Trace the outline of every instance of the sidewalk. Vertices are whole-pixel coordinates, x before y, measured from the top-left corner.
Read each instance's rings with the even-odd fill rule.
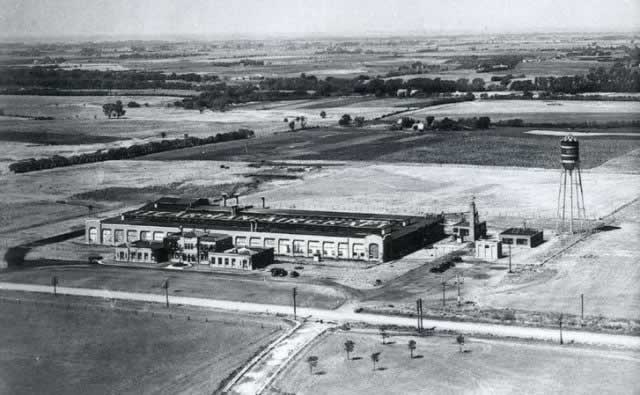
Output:
[[[248,369],[244,372],[239,374],[236,380],[232,380],[223,390],[224,393],[240,395],[251,395],[260,394],[278,375],[295,356],[317,337],[330,327],[330,325],[313,322],[306,322],[301,325],[277,341],[272,348],[250,365]]]

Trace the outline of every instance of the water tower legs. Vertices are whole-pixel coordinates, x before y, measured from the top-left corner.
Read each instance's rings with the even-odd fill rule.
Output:
[[[563,233],[567,232],[572,234],[577,230],[574,226],[574,222],[578,221],[578,228],[582,231],[582,223],[586,218],[586,212],[584,206],[584,197],[580,169],[578,165],[573,169],[562,169],[561,174],[560,186],[558,196],[558,204],[557,208],[558,218],[556,229],[558,233]],[[567,202],[567,191],[569,196]]]

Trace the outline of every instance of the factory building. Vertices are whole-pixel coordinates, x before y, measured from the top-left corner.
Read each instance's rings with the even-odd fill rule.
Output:
[[[115,262],[140,263],[155,264],[165,262],[169,256],[162,242],[156,242],[140,240],[130,243],[125,243],[117,245],[115,251]]]
[[[87,220],[86,225],[86,242],[91,244],[116,245],[142,240],[151,241],[161,241],[171,233],[180,233],[184,228],[197,232],[230,235],[233,246],[238,247],[274,249],[276,255],[328,259],[344,259],[380,262],[398,258],[444,237],[441,217],[433,215],[419,216],[276,209],[239,206],[237,198],[234,206],[226,206],[226,198],[222,204],[204,199],[184,199],[164,198],[116,217],[100,220]]]
[[[486,221],[480,221],[478,212],[474,200],[472,200],[469,207],[469,211],[465,213],[463,218],[457,222],[448,225],[445,230],[447,233],[451,233],[456,236],[457,240],[464,242],[470,241],[470,243],[486,236],[487,228]]]

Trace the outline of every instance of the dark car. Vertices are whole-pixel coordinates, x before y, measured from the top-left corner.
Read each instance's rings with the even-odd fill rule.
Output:
[[[271,275],[274,277],[284,277],[288,275],[288,273],[285,269],[281,268],[272,268],[271,271]]]
[[[103,259],[103,257],[99,255],[90,255],[88,258],[88,263],[91,264],[101,264]]]
[[[294,278],[300,277],[299,276],[300,274],[296,271],[292,271],[291,273],[290,271],[290,276]]]

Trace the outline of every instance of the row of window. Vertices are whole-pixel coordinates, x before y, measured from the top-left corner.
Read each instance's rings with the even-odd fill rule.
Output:
[[[139,232],[135,230],[126,230],[126,240],[125,237],[125,231],[121,229],[116,229],[113,233],[111,229],[102,229],[102,244],[132,242],[139,240],[154,241],[162,241],[165,237],[165,232],[159,232],[143,231]],[[93,227],[89,229],[89,242],[98,242],[98,232],[96,228]]]
[[[127,257],[127,252],[123,251],[120,251],[118,255],[118,259],[121,261],[127,261],[125,260],[133,261],[138,260],[136,261],[141,261],[145,262],[149,261],[150,256],[148,252],[130,252]],[[151,260],[155,261],[154,259]]]
[[[529,245],[529,240],[526,238],[515,238],[515,244],[518,245]],[[508,245],[513,244],[513,242],[514,238],[504,237],[502,239],[503,244],[507,244]]]

